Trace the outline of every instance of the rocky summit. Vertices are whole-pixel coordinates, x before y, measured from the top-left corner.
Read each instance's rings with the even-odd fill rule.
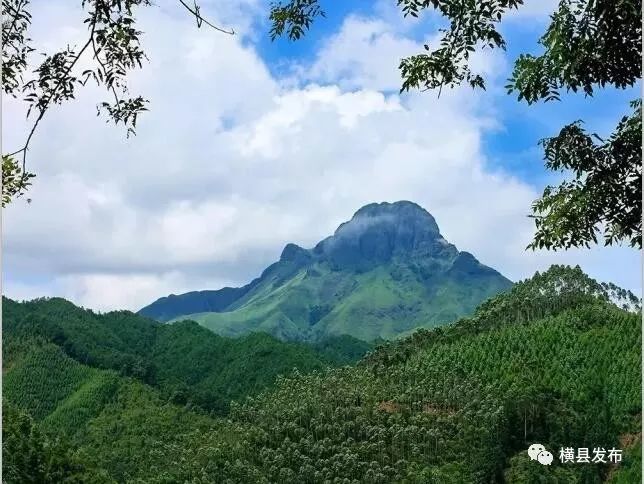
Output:
[[[435,257],[447,250],[457,251],[441,237],[438,226],[432,216],[418,205],[410,202],[389,203],[371,204],[362,208],[347,222],[339,226],[334,235],[322,241],[313,249],[313,253],[330,264],[334,268],[351,268],[359,270],[368,270],[378,265],[389,262],[395,257]],[[448,253],[442,255],[449,258]]]
[[[222,335],[237,336],[256,331],[267,332],[283,340],[314,341],[330,336],[349,335],[368,341],[397,338],[421,327],[426,328],[448,323],[471,313],[480,302],[510,287],[512,283],[495,270],[482,264],[470,253],[462,252],[442,237],[437,222],[431,214],[417,204],[407,201],[391,203],[373,203],[360,208],[350,220],[340,225],[334,233],[309,250],[290,243],[285,246],[278,262],[271,265],[255,280],[243,287],[189,293],[161,298],[139,312],[144,315],[163,321],[191,319]]]

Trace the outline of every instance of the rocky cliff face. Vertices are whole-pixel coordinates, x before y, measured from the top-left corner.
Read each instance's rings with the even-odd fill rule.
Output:
[[[339,226],[334,235],[321,242],[312,250],[318,257],[327,261],[336,269],[354,269],[360,271],[367,271],[380,264],[387,263],[397,257],[409,258],[436,257],[454,258],[457,253],[456,248],[443,239],[435,220],[428,212],[415,203],[405,202],[370,204],[357,211],[351,220]]]

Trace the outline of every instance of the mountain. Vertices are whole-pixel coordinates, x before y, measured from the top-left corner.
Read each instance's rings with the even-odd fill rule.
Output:
[[[259,333],[233,339],[219,336],[193,322],[188,321],[171,325],[165,325],[127,311],[117,311],[101,314],[80,308],[61,298],[43,299],[22,303],[3,298],[3,347],[4,363],[3,386],[8,399],[37,418],[48,418],[61,405],[87,384],[95,392],[95,376],[101,374],[99,388],[107,381],[112,385],[118,375],[134,379],[158,389],[168,400],[194,405],[219,414],[227,413],[229,401],[258,393],[271,386],[278,376],[288,374],[296,368],[303,373],[355,362],[372,348],[369,344],[347,336],[323,340],[315,345],[282,342],[266,334]],[[37,393],[53,383],[55,388],[47,399]]]
[[[641,303],[636,312],[626,311],[611,302],[613,294],[577,268],[556,266],[483,303],[472,316],[433,330],[420,329],[413,336],[381,346],[352,368],[335,369],[324,375],[311,374],[281,382],[274,390],[238,407],[232,416],[238,423],[252,425],[257,439],[250,439],[249,449],[261,447],[263,452],[249,452],[247,463],[269,482],[539,483],[631,483],[641,482]],[[561,447],[586,448],[622,449],[626,457],[618,464],[563,464],[558,460]],[[530,443],[540,443],[555,456],[551,467],[530,461],[526,451]]]
[[[191,393],[207,375],[226,373],[239,348],[229,353],[217,351],[220,342],[243,344],[246,339],[226,340],[192,323],[164,325],[125,311],[98,315],[59,299],[21,303],[3,299],[3,479],[9,484],[31,482],[116,482],[299,483],[306,482],[407,483],[641,483],[641,301],[626,292],[591,280],[578,268],[555,266],[482,303],[471,316],[438,328],[417,330],[413,335],[381,345],[353,366],[295,373],[265,387],[261,393],[233,401],[224,419],[195,405]],[[558,459],[560,448],[621,448],[624,457],[620,463],[562,464]],[[234,364],[234,378],[240,382],[258,373],[251,359],[259,358],[262,366],[278,364],[284,353],[271,360],[261,359],[268,347],[254,344]],[[530,460],[525,449],[532,443],[542,443],[556,458],[547,467]],[[273,342],[271,346],[305,349],[305,345],[279,342],[261,333],[250,337]],[[186,384],[169,394],[163,383],[177,378]],[[340,348],[356,341],[344,338]]]
[[[509,288],[512,283],[496,271],[482,264],[470,253],[460,251],[442,237],[435,219],[425,210],[413,202],[402,201],[394,203],[375,203],[360,208],[349,221],[340,225],[333,235],[321,241],[313,249],[305,249],[292,243],[285,246],[279,261],[268,267],[261,276],[242,288],[225,288],[218,291],[201,291],[163,298],[140,310],[140,314],[164,321],[193,320],[221,335],[236,336],[258,331],[266,332],[282,340],[315,341],[329,336],[348,335],[367,341],[400,337],[420,327],[431,327],[447,323],[469,314],[485,299]]]
[[[179,295],[172,294],[166,297],[162,297],[153,303],[140,310],[138,314],[163,322],[171,320],[183,314],[187,314],[201,312],[222,312],[234,302],[240,298],[252,288],[252,283],[240,288],[225,287],[218,290],[193,291]]]

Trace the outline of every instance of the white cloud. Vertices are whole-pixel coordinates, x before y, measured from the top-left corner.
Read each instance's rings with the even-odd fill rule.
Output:
[[[544,22],[548,20],[550,15],[556,10],[560,0],[526,0],[523,5],[516,9],[511,9],[505,18],[506,20],[517,21],[531,21]]]
[[[19,301],[43,297],[63,296],[85,307],[100,311],[128,308],[137,309],[141,307],[142,301],[149,302],[155,300],[161,294],[181,293],[202,289],[206,287],[223,287],[228,281],[205,277],[200,279],[176,272],[150,274],[81,274],[58,276],[48,280],[28,284],[20,282],[12,283],[10,296]]]
[[[308,78],[326,82],[337,83],[344,88],[353,89],[398,90],[401,84],[401,78],[398,66],[401,58],[421,52],[422,44],[401,36],[394,31],[391,24],[378,19],[366,19],[350,16],[344,22],[340,31],[325,43],[318,54],[317,58],[306,74]]]
[[[468,89],[444,92],[439,101],[434,95],[412,94],[401,96],[379,92],[397,89],[396,58],[418,45],[379,21],[349,18],[338,34],[322,46],[301,87],[289,86],[274,78],[251,45],[242,39],[199,31],[174,14],[157,8],[144,16],[145,44],[152,62],[132,79],[132,92],[142,92],[151,99],[151,111],[141,118],[137,136],[126,141],[123,131],[95,117],[94,105],[104,94],[91,87],[78,96],[77,101],[47,114],[30,152],[31,168],[38,173],[31,195],[33,204],[15,203],[4,212],[5,291],[11,297],[59,294],[94,309],[137,308],[164,294],[246,283],[276,258],[287,241],[309,247],[330,233],[364,203],[409,199],[421,204],[433,214],[446,238],[512,278],[523,278],[555,261],[579,262],[592,273],[633,288],[640,283],[618,264],[637,260],[632,251],[623,250],[537,254],[523,252],[532,235],[532,223],[526,216],[536,191],[519,180],[488,168],[481,140],[484,132],[497,126],[482,98]],[[14,103],[5,108],[5,144],[18,144],[22,113]],[[492,74],[503,59],[481,55],[477,61],[480,68]],[[38,32],[48,38],[58,36],[66,27],[63,21]],[[64,20],[64,9],[56,12]]]
[[[68,294],[72,300],[86,301],[91,308],[103,311],[112,310],[116,308],[141,308],[141,301],[152,301],[159,297],[159,294],[167,295],[173,293],[180,293],[202,289],[205,284],[212,284],[218,287],[224,285],[226,281],[191,278],[187,280],[185,275],[174,272],[158,274],[95,274],[76,276],[65,276],[56,282],[62,291]]]
[[[313,63],[309,66],[300,66],[297,72],[303,79],[338,85],[344,89],[369,89],[387,92],[396,92],[401,88],[402,82],[399,66],[401,59],[425,52],[423,45],[428,44],[432,49],[436,48],[441,37],[432,29],[432,34],[420,41],[407,37],[408,33],[401,24],[379,18],[366,18],[350,15],[343,22],[339,31],[328,39],[321,47]],[[469,62],[473,71],[482,74],[488,78],[498,75],[505,63],[500,52],[491,51],[479,52],[473,54]]]

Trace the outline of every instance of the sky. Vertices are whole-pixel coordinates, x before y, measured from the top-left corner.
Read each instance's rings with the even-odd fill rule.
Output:
[[[519,53],[540,53],[537,42],[557,1],[527,1],[527,6],[505,18],[501,29],[508,43],[507,52],[486,50],[474,54],[471,65],[486,76],[487,90],[472,91],[468,86],[444,91],[439,99],[434,91],[400,94],[399,59],[422,51],[423,43],[435,43],[442,20],[434,14],[415,20],[403,18],[394,0],[325,2],[326,18],[319,18],[305,38],[297,42],[269,40],[268,3],[262,0],[202,0],[203,15],[237,32],[234,37],[199,28],[176,1],[142,9],[138,17],[149,62],[129,77],[130,92],[150,99],[149,111],[140,117],[136,136],[126,138],[124,130],[96,116],[96,104],[106,98],[106,92],[88,84],[74,101],[48,111],[31,145],[28,169],[38,174],[29,195],[33,202],[16,201],[3,211],[3,294],[17,300],[57,295],[94,310],[138,309],[164,295],[246,284],[277,258],[289,241],[308,248],[331,233],[360,207],[371,202],[412,200],[434,215],[444,238],[516,282],[557,263],[578,264],[591,276],[641,293],[641,254],[628,246],[557,251],[525,251],[535,231],[529,208],[547,184],[558,183],[564,175],[546,172],[537,140],[556,134],[563,125],[582,118],[589,130],[606,135],[628,111],[628,101],[639,96],[639,90],[603,90],[590,99],[580,95],[564,95],[561,102],[527,106],[506,93],[504,86]],[[37,48],[48,50],[81,43],[86,34],[80,2],[33,0],[31,35]],[[25,107],[19,101],[3,98],[3,153],[21,145],[26,132]]]

